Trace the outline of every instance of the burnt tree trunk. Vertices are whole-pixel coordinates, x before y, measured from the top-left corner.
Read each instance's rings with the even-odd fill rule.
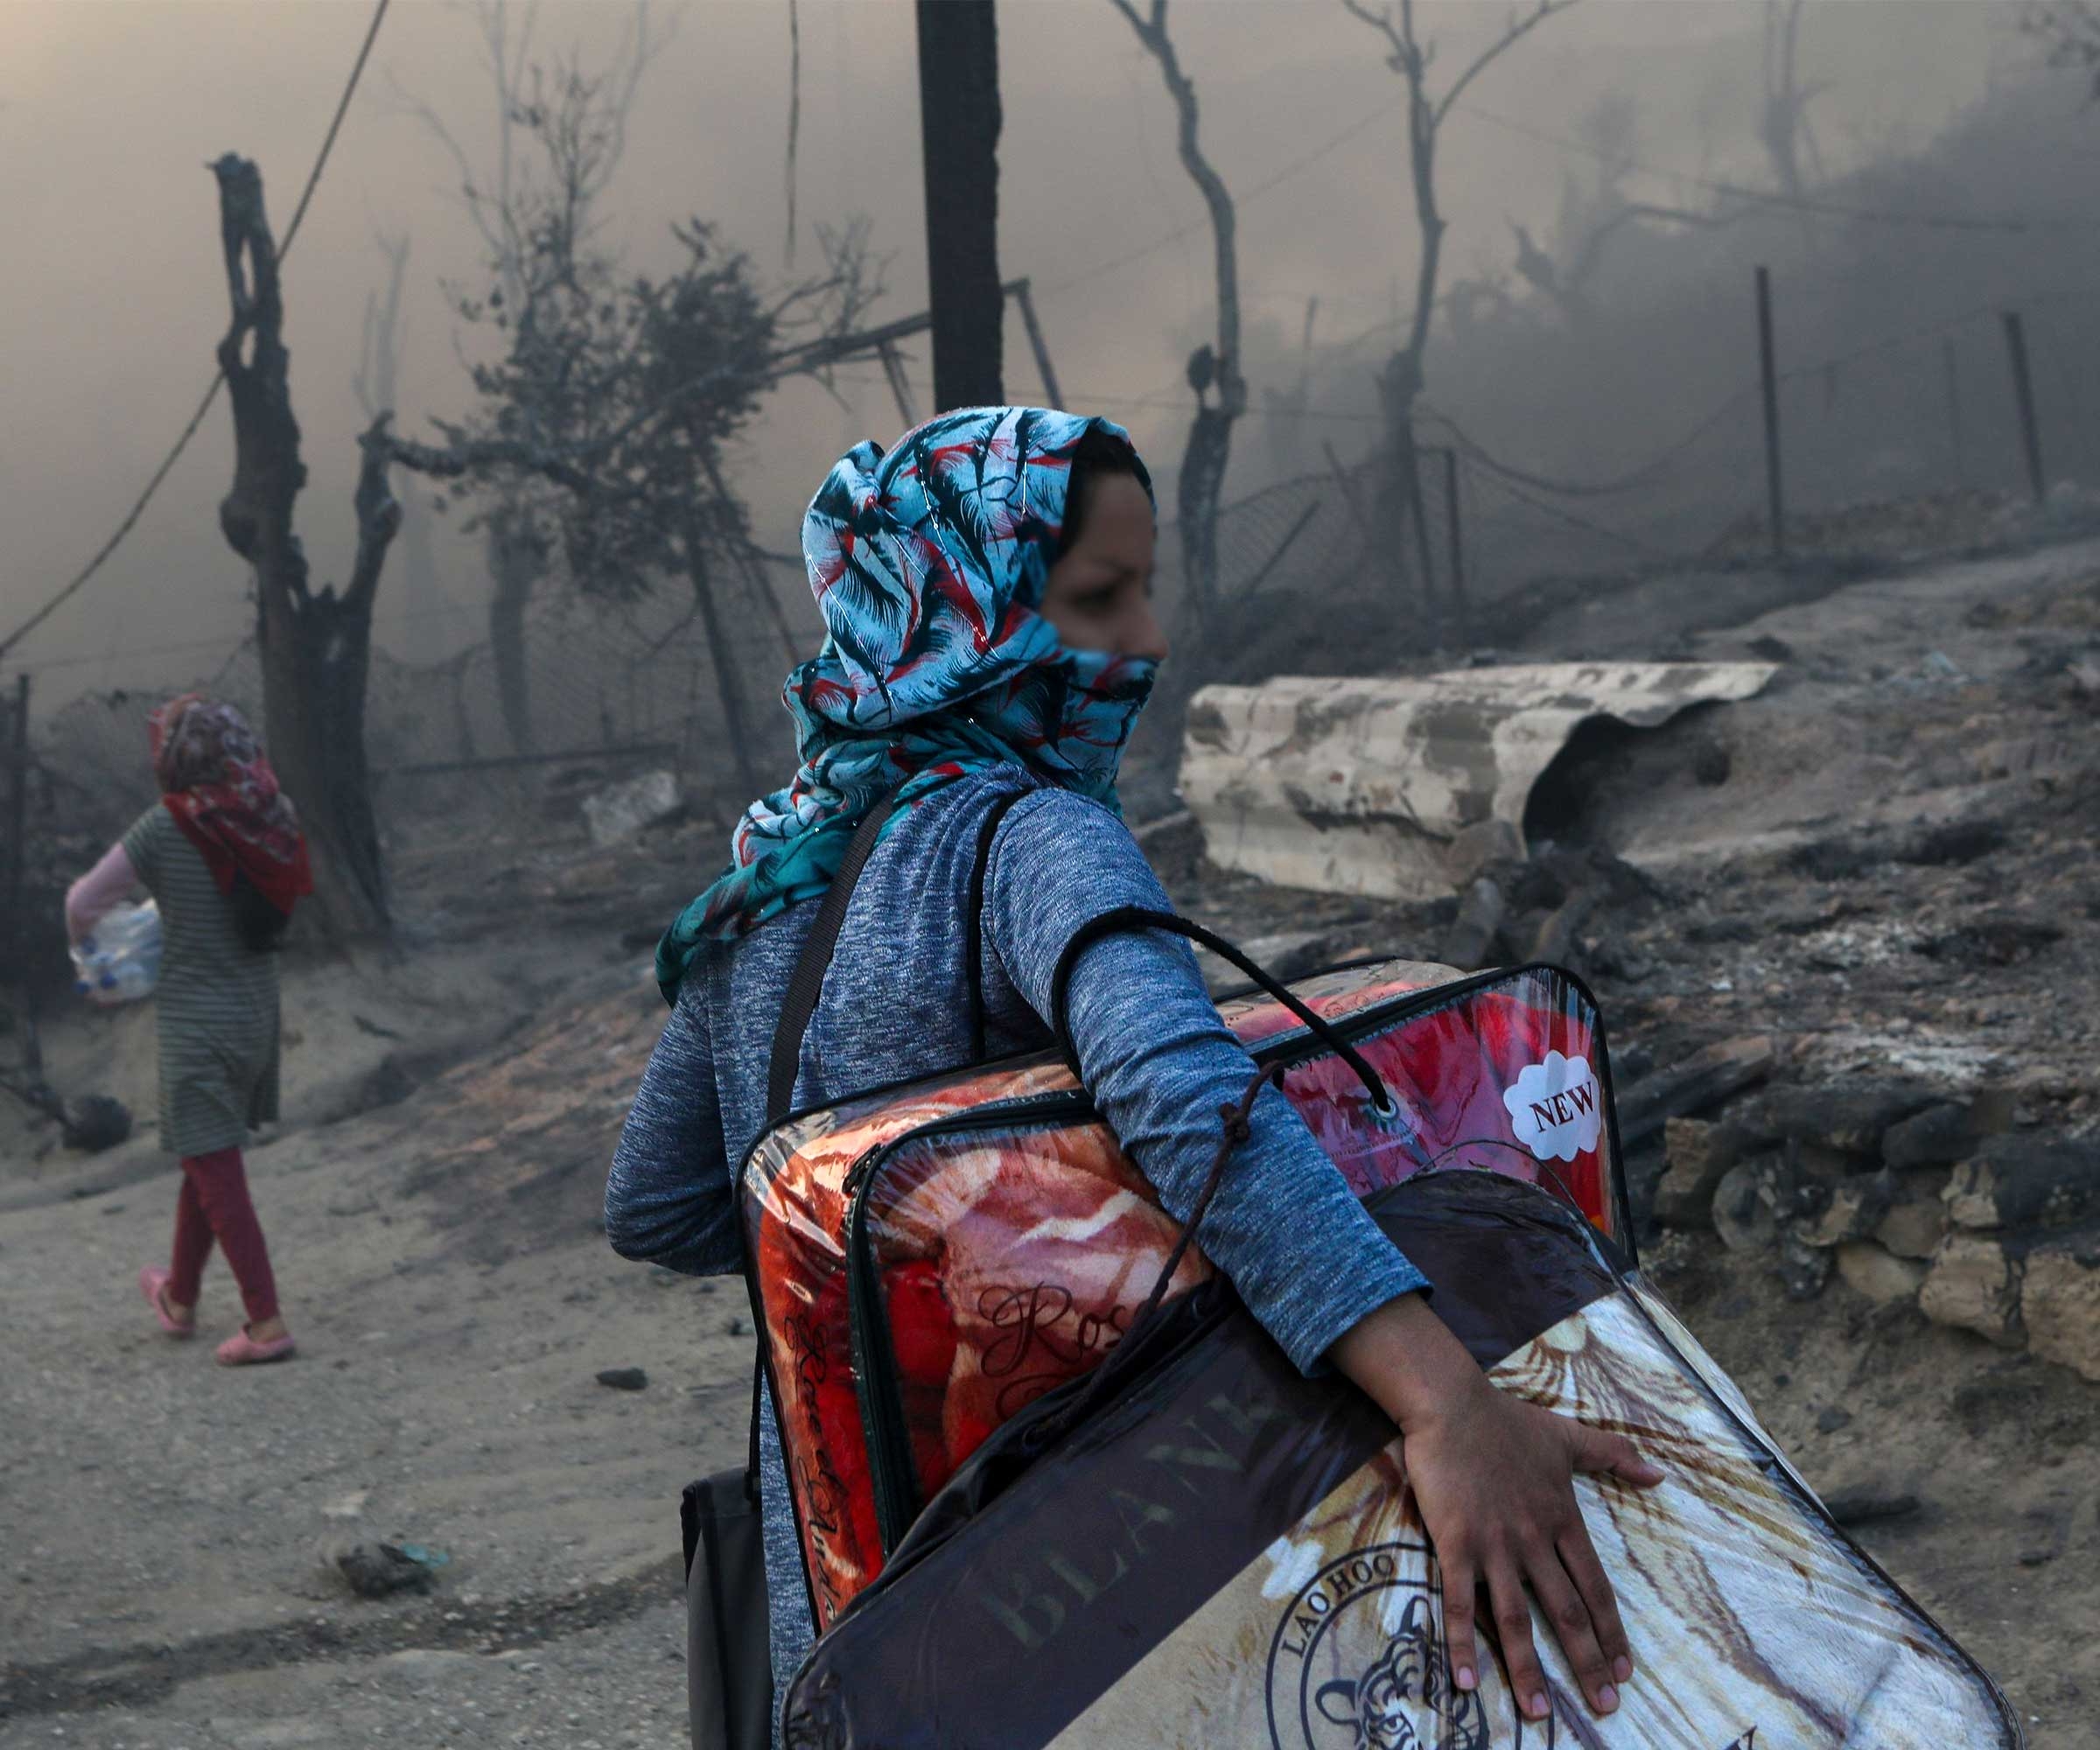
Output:
[[[1236,210],[1229,192],[1200,147],[1199,102],[1194,84],[1182,69],[1167,29],[1167,0],[1153,0],[1149,15],[1140,15],[1133,0],[1114,1],[1158,65],[1177,114],[1179,154],[1205,201],[1213,232],[1216,296],[1216,339],[1191,357],[1187,374],[1199,403],[1190,428],[1178,485],[1177,504],[1181,531],[1185,607],[1206,625],[1217,607],[1221,585],[1217,552],[1217,517],[1229,459],[1233,425],[1247,409],[1247,387],[1241,371]],[[1214,386],[1216,402],[1206,398]]]
[[[1002,403],[1004,296],[997,262],[998,144],[1001,122],[994,0],[917,0],[917,17],[924,183],[935,411]]]
[[[265,215],[262,178],[255,163],[228,153],[212,166],[219,183],[222,239],[232,322],[217,349],[234,417],[234,482],[220,506],[220,527],[229,544],[254,570],[264,696],[264,737],[286,793],[296,803],[312,851],[318,909],[324,928],[335,939],[385,929],[388,920],[383,869],[366,759],[364,721],[373,605],[387,550],[400,524],[401,508],[387,485],[387,414],[382,411],[360,439],[361,459],[354,500],[359,536],[351,577],[343,590],[311,588],[308,564],[292,522],[296,500],[307,478],[290,400],[276,247]]]
[[[739,788],[748,801],[772,788],[763,782],[753,753],[751,732],[736,662],[710,567],[708,540],[696,515],[689,516],[682,538],[690,583],[709,648]]]
[[[513,504],[503,500],[486,518],[487,559],[494,584],[487,613],[490,647],[500,711],[513,752],[524,756],[538,752],[532,718],[525,615],[545,565],[545,552]]]

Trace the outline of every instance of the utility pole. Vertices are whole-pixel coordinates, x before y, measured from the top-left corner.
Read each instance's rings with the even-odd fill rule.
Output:
[[[998,144],[1001,124],[994,0],[917,0],[922,149],[935,411],[1002,402],[1004,292],[998,265]]]

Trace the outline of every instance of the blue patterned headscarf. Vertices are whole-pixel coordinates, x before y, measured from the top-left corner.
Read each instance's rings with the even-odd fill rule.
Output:
[[[659,944],[656,976],[668,1000],[704,942],[736,937],[830,886],[856,828],[879,797],[894,791],[908,807],[970,771],[1010,763],[1113,807],[1119,758],[1153,682],[1157,664],[1148,660],[1068,649],[1038,612],[1062,531],[1073,452],[1091,428],[1129,441],[1112,423],[1037,409],[988,408],[946,413],[906,434],[889,453],[864,441],[837,462],[809,506],[802,528],[803,556],[829,634],[817,656],[789,676],[783,698],[796,724],[801,765],[789,786],[752,802],[733,832],[732,867],[686,908]]]

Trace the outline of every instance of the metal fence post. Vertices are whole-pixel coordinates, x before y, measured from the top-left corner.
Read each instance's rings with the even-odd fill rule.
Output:
[[[1768,269],[1761,265],[1754,269],[1767,470],[1768,507],[1772,549],[1774,556],[1783,558],[1786,552],[1774,336]]]
[[[1954,463],[1954,476],[1957,485],[1966,479],[1966,469],[1956,353],[1954,340],[1949,336],[1942,344],[1945,390]]]
[[[2008,311],[2002,313],[2031,492],[2038,505],[2046,498],[2045,478],[2022,317],[2020,312]]]

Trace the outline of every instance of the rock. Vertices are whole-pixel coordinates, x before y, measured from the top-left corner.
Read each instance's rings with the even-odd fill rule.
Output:
[[[430,1569],[391,1544],[356,1544],[337,1555],[335,1564],[354,1592],[360,1597],[377,1600],[404,1590],[428,1591],[435,1579]]]
[[[1886,1165],[1900,1171],[1953,1163],[1968,1158],[1986,1134],[2009,1128],[2009,1112],[1998,1110],[2011,1103],[2002,1097],[1984,1096],[1971,1102],[1941,1101],[1890,1127],[1882,1138],[1881,1155]]]
[[[1488,818],[1462,828],[1451,840],[1444,850],[1445,865],[1453,891],[1461,892],[1494,864],[1506,862],[1522,862],[1526,851],[1519,828],[1500,818]]]
[[[604,848],[627,839],[645,827],[678,814],[683,806],[676,775],[660,768],[606,788],[584,799],[581,806],[590,836],[594,844]]]
[[[1908,1517],[1919,1513],[1922,1504],[1916,1494],[1869,1484],[1836,1491],[1824,1498],[1824,1507],[1837,1524],[1848,1528],[1866,1523]]]
[[[1716,1188],[1741,1155],[1741,1134],[1726,1124],[1684,1117],[1672,1117],[1665,1121],[1663,1138],[1665,1168],[1654,1195],[1654,1215],[1665,1227],[1695,1229],[1710,1222]]]
[[[2027,1136],[2015,1133],[1990,1139],[1973,1158],[1956,1166],[1944,1195],[1950,1218],[1956,1227],[1975,1230],[2067,1225],[2100,1205],[2100,1144],[2089,1140]]]
[[[1772,1245],[1777,1237],[1777,1222],[1764,1191],[1769,1167],[1764,1163],[1745,1162],[1730,1168],[1718,1181],[1712,1202],[1712,1219],[1717,1234],[1730,1250],[1740,1252],[1760,1251]]]
[[[648,1376],[644,1369],[637,1366],[601,1370],[596,1374],[596,1382],[606,1387],[626,1391],[640,1391],[648,1386]]]
[[[1942,1194],[1948,1176],[1942,1172],[1910,1174],[1895,1180],[1894,1200],[1872,1236],[1885,1250],[1903,1259],[1929,1260],[1950,1228],[1947,1208]]]
[[[1919,942],[1915,951],[1924,956],[1956,965],[1973,967],[2001,967],[2015,965],[2030,959],[2062,938],[2062,927],[2044,921],[2001,915],[1974,920],[1946,933]]]
[[[1329,950],[1335,939],[1326,931],[1299,931],[1252,938],[1236,945],[1262,969],[1282,982],[1292,982],[1319,970],[1335,957]],[[1234,963],[1203,950],[1199,953],[1208,987],[1214,998],[1226,992],[1246,990],[1253,982]]]
[[[1690,1115],[1713,1107],[1768,1074],[1776,1056],[1769,1036],[1745,1035],[1723,1040],[1640,1080],[1620,1095],[1617,1103],[1621,1147],[1628,1151],[1661,1132],[1670,1117]]]
[[[1599,896],[1593,890],[1576,893],[1543,919],[1535,934],[1526,959],[1530,962],[1565,965],[1575,951],[1577,937],[1597,906]]]
[[[2090,1232],[2050,1239],[2035,1246],[2027,1256],[2021,1291],[2021,1314],[2033,1351],[2038,1357],[2072,1368],[2088,1381],[2100,1382],[2100,1234]]]
[[[1886,1131],[1931,1102],[1930,1092],[1914,1084],[1863,1081],[1834,1082],[1828,1085],[1778,1087],[1768,1091],[1760,1103],[1760,1130],[1768,1139],[1819,1145],[1846,1154],[1880,1158]]]
[[[1936,1323],[1970,1330],[2002,1347],[2020,1348],[2023,1339],[2020,1311],[2021,1263],[1998,1239],[1971,1234],[1952,1233],[1933,1257],[1918,1296],[1921,1310]]]
[[[1831,1251],[1806,1242],[1797,1230],[1788,1228],[1779,1234],[1777,1269],[1789,1300],[1803,1301],[1817,1298],[1827,1285],[1835,1267]]]
[[[1819,1213],[1796,1225],[1795,1231],[1804,1242],[1813,1247],[1830,1248],[1866,1238],[1875,1231],[1893,1204],[1894,1176],[1885,1172],[1847,1176],[1831,1189],[1830,1199]]]
[[[67,1146],[89,1152],[99,1152],[119,1144],[130,1138],[133,1124],[132,1116],[122,1102],[106,1095],[89,1095],[66,1104],[63,1123],[65,1139]]]
[[[1837,1274],[1851,1289],[1880,1306],[1914,1299],[1927,1274],[1927,1265],[1913,1258],[1896,1256],[1872,1242],[1858,1242],[1839,1246],[1835,1252]]]
[[[1484,877],[1475,879],[1466,891],[1442,958],[1465,972],[1486,965],[1501,928],[1505,904],[1502,890],[1495,882]]]

